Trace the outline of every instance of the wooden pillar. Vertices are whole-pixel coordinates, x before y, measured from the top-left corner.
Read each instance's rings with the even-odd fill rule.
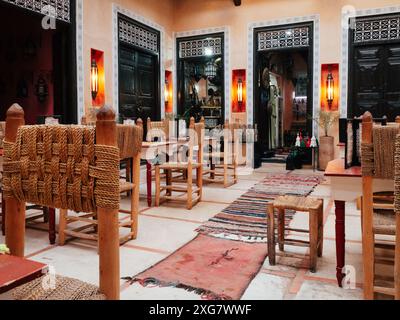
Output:
[[[363,219],[363,233],[362,237],[363,241],[363,254],[364,276],[364,298],[371,301],[374,297],[373,287],[374,289],[374,246],[373,223],[373,203],[372,176],[363,176],[362,178],[363,194],[363,201],[362,205],[363,207],[362,213]],[[362,143],[370,144],[372,141],[373,119],[371,113],[367,112],[363,115],[362,124]]]
[[[9,248],[12,255],[20,257],[24,257],[25,222],[25,202],[21,202],[13,198],[5,198],[6,218],[6,243]],[[9,109],[7,112],[6,120],[5,141],[14,143],[16,141],[18,128],[24,124],[24,112],[21,106],[14,104]]]
[[[111,209],[98,208],[98,236],[100,283],[100,291],[105,294],[108,300],[118,300],[120,296],[120,271],[119,248],[119,230],[118,209],[110,210]],[[112,146],[117,146],[117,132],[115,118],[115,114],[111,107],[105,106],[97,113],[96,134],[96,144]]]

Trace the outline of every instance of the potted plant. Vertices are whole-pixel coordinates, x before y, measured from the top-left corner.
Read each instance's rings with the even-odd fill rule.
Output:
[[[327,166],[330,161],[334,160],[334,137],[329,135],[330,129],[331,131],[332,126],[338,122],[339,116],[338,112],[324,111],[320,111],[318,116],[315,120],[318,124],[323,130],[324,135],[320,136],[319,147],[319,170],[325,171]]]

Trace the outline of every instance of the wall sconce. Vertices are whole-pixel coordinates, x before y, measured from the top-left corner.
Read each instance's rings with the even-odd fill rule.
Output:
[[[329,66],[327,79],[326,82],[326,98],[328,103],[329,109],[331,109],[334,99],[334,78],[332,72],[332,68],[333,67]]]
[[[167,79],[165,82],[164,91],[165,103],[168,104],[169,102],[169,84]]]
[[[232,112],[246,112],[246,103],[247,99],[246,90],[246,70],[244,69],[238,69],[236,70],[232,70],[232,91],[231,89]]]
[[[239,78],[237,86],[237,100],[240,107],[242,106],[243,102],[243,82],[242,78]]]
[[[92,99],[95,100],[97,96],[99,88],[99,80],[98,67],[95,59],[92,60],[91,69],[91,89]]]

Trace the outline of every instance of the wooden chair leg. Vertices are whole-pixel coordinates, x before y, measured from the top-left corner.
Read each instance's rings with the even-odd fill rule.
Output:
[[[318,243],[318,217],[319,213],[318,210],[310,210],[309,215],[310,227],[309,225],[310,231],[310,271],[314,273],[316,272],[318,249],[317,251]]]
[[[67,226],[67,216],[68,210],[62,209],[60,209],[59,222],[59,245],[64,247],[66,238],[65,234],[65,230]]]
[[[199,203],[202,199],[202,195],[203,179],[203,169],[201,165],[196,171],[197,186],[199,189],[198,196],[199,194]]]
[[[126,159],[126,181],[129,182],[133,182],[132,165],[132,159],[130,158],[128,159]],[[131,196],[131,192],[133,191],[127,191],[127,195],[128,197]]]
[[[229,186],[228,169],[228,163],[227,165],[225,158],[224,160],[223,170],[224,172],[224,188],[227,188]]]
[[[396,234],[395,255],[395,264],[394,277],[395,281],[394,285],[395,289],[395,298],[396,300],[400,300],[400,215],[398,212],[396,215]]]
[[[279,209],[278,212],[278,237],[279,249],[282,253],[284,251],[285,233],[285,210],[283,209]]]
[[[45,208],[48,210],[46,210],[48,214],[48,218],[49,236],[49,241],[51,245],[54,245],[56,241],[56,226],[55,209],[53,208]]]
[[[134,158],[132,162],[132,182],[133,182],[135,186],[131,196],[132,220],[132,226],[131,230],[133,234],[133,239],[136,239],[138,234],[138,222],[139,208],[140,186],[140,158],[141,158],[140,154],[139,154],[134,157]]]
[[[237,162],[238,161],[234,160],[234,184],[237,184],[238,180],[237,175]]]
[[[323,253],[324,232],[324,210],[323,201],[320,209],[318,217],[318,226],[319,224],[318,231],[318,257],[322,257]]]
[[[190,165],[187,171],[187,209],[190,210],[192,209],[193,205],[193,196],[192,191],[193,175],[193,171],[191,167]]]
[[[155,206],[158,207],[159,207],[160,203],[160,187],[161,189],[160,182],[161,184],[160,177],[160,170],[159,166],[155,166],[155,183],[156,187],[155,194]]]
[[[275,265],[276,263],[275,239],[274,214],[274,208],[273,204],[268,204],[267,211],[268,229],[267,227],[268,247],[268,253],[269,261],[270,265]]]
[[[166,182],[167,186],[171,186],[172,184],[172,170],[165,170],[166,178]],[[166,193],[168,196],[172,196],[172,192],[174,191],[171,190],[167,190]]]

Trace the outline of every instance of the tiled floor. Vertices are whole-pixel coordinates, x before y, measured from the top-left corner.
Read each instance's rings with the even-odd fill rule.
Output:
[[[346,290],[338,288],[335,278],[336,266],[334,234],[335,217],[333,203],[330,198],[330,188],[328,180],[314,190],[313,195],[325,198],[325,216],[326,214],[324,253],[323,258],[319,259],[317,273],[311,274],[307,269],[306,249],[288,247],[288,251],[303,255],[301,259],[284,257],[278,257],[278,265],[270,266],[266,260],[261,271],[250,284],[242,299],[254,299],[258,300],[271,299],[362,299],[362,292],[358,283],[362,282],[360,214],[353,203],[348,204],[346,222],[346,263],[356,271],[356,288]],[[260,180],[269,172],[286,172],[281,164],[267,164],[250,175],[240,177],[239,183],[226,190],[217,185],[205,185],[204,190],[204,201],[190,211],[178,205],[170,205],[157,208],[147,208],[145,197],[145,183],[141,187],[142,196],[140,205],[139,235],[137,240],[128,243],[121,247],[121,276],[132,276],[148,268],[164,258],[188,242],[196,236],[195,229],[202,223],[219,212]],[[96,248],[94,243],[76,240],[68,243],[64,246],[49,246],[46,232],[28,229],[26,235],[26,253],[29,258],[54,266],[57,273],[97,284],[98,280],[98,257]],[[121,299],[158,299],[165,300],[188,299],[201,299],[199,295],[175,288],[143,288],[138,283],[129,287],[121,280]],[[292,223],[294,227],[308,227],[307,215],[298,213]],[[313,170],[302,170],[295,173],[310,174]],[[0,243],[4,243],[4,237],[0,235]],[[142,181],[145,181],[142,173]]]

